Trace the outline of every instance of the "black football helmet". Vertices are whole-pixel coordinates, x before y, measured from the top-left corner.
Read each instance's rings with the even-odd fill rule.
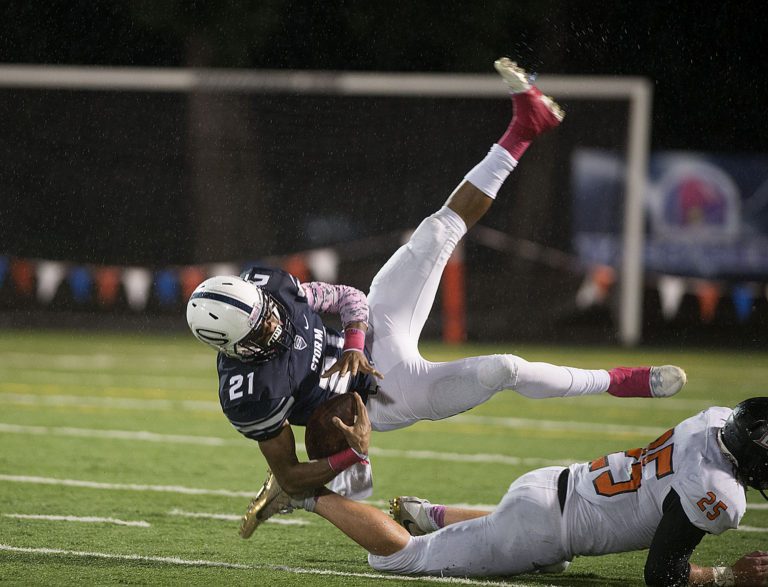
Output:
[[[757,397],[745,400],[736,406],[720,432],[720,439],[736,468],[738,480],[745,485],[759,490],[765,499],[768,500],[764,490],[768,489],[768,397]]]

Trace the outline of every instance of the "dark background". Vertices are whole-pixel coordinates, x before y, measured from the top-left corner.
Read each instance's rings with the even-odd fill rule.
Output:
[[[3,62],[95,65],[240,67],[245,68],[463,72],[489,72],[489,64],[500,55],[510,55],[535,72],[573,74],[640,75],[650,78],[655,86],[653,145],[655,149],[688,149],[734,151],[766,151],[765,100],[768,96],[768,70],[765,59],[768,12],[765,2],[634,2],[525,0],[360,2],[340,0],[309,2],[298,0],[228,1],[136,0],[32,0],[4,3],[0,11],[0,58]]]
[[[3,154],[0,254],[80,263],[161,266],[220,261],[246,261],[409,228],[434,209],[502,131],[510,113],[474,100],[408,102],[395,99],[345,98],[331,108],[325,97],[202,95],[0,90],[0,148]],[[165,0],[95,2],[83,0],[33,0],[0,6],[0,61],[7,63],[124,66],[482,73],[492,73],[492,60],[507,54],[530,70],[550,74],[638,75],[649,78],[654,86],[652,149],[733,153],[766,152],[768,77],[765,58],[768,9],[761,3],[646,2],[642,3],[523,1],[308,2],[287,0],[202,2]],[[470,338],[486,338],[610,340],[615,333],[612,307],[578,313],[572,301],[584,273],[486,249],[468,238],[467,254],[474,268],[469,295]],[[563,197],[569,173],[562,143],[623,149],[625,117],[620,104],[593,105],[566,102],[567,122],[554,134],[539,138],[504,189],[525,196],[500,198],[483,224],[567,253],[570,247],[570,217]],[[717,324],[701,331],[694,298],[684,300],[679,320],[658,332],[659,310],[652,286],[646,293],[646,340],[760,342],[767,309],[760,299],[749,327],[737,324],[726,303]],[[362,260],[350,255],[338,278],[363,289],[396,242]],[[52,306],[71,309],[65,293]],[[170,313],[181,315],[184,299]],[[127,171],[141,169],[140,181]]]

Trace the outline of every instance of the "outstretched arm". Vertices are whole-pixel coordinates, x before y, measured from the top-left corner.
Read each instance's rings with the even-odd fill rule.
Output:
[[[372,506],[350,500],[324,488],[316,498],[315,512],[333,524],[340,530],[370,553],[379,556],[388,556],[397,552],[406,546],[410,539],[410,534],[384,512]]]

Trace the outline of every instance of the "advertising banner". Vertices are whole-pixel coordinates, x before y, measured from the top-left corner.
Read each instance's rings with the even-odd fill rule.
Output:
[[[684,152],[654,153],[650,159],[647,191],[645,200],[646,234],[644,261],[646,271],[672,275],[713,279],[765,281],[768,276],[768,155],[726,155]],[[573,243],[575,252],[585,263],[620,267],[624,201],[624,160],[619,153],[581,148],[574,154],[572,172],[573,214]]]

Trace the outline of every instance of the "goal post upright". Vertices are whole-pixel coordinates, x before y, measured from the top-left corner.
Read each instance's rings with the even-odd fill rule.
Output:
[[[178,92],[187,93],[210,90],[225,93],[250,93],[291,92],[348,96],[464,97],[479,98],[499,98],[505,96],[505,86],[495,74],[402,73],[282,70],[253,70],[27,65],[0,65],[0,88],[68,89],[102,91]],[[652,84],[647,78],[631,76],[542,75],[536,79],[537,86],[545,93],[564,99],[627,100],[629,105],[626,157],[625,198],[621,263],[618,336],[622,344],[632,346],[640,342],[642,331],[643,263],[644,238],[643,223],[643,205],[649,156],[652,100]]]
[[[629,114],[627,139],[624,210],[621,265],[618,269],[620,287],[618,331],[619,339],[624,346],[636,346],[642,339],[642,325],[644,256],[644,200],[646,189],[650,145],[653,90],[651,82],[647,78],[634,76],[613,77],[569,76],[541,76],[537,81],[537,86],[543,91],[559,98],[627,99],[629,103]]]
[[[630,105],[629,130],[627,153],[627,163],[624,225],[622,259],[619,325],[619,337],[624,345],[633,346],[640,342],[642,335],[643,284],[644,266],[644,203],[650,146],[651,113],[652,109],[652,85],[647,79],[638,80]]]

